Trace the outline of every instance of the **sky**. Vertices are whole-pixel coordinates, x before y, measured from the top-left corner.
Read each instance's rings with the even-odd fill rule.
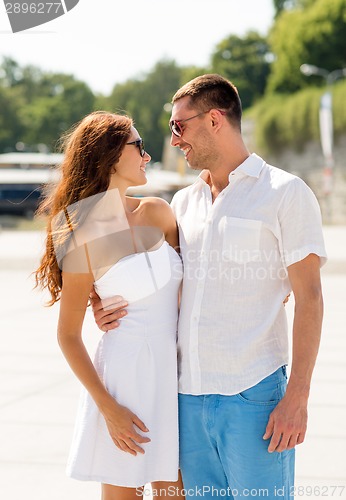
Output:
[[[63,16],[48,23],[26,31],[12,34],[4,3],[0,1],[0,60],[5,56],[12,56],[20,65],[33,64],[47,71],[69,73],[86,82],[94,92],[109,94],[115,84],[145,74],[161,59],[173,59],[180,65],[207,65],[210,55],[221,40],[231,34],[243,35],[251,29],[266,34],[272,22],[274,13],[273,0],[177,0],[173,2],[169,0],[80,0],[76,7]]]

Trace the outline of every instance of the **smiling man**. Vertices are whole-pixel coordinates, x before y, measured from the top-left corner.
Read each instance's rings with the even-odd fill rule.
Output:
[[[182,149],[190,168],[202,171],[194,184],[178,192],[171,202],[179,228],[180,248],[184,266],[184,276],[178,332],[180,466],[186,491],[191,496],[235,498],[241,496],[259,496],[289,499],[294,495],[294,447],[304,441],[307,425],[307,406],[311,379],[319,347],[323,312],[323,303],[320,280],[320,268],[326,259],[319,206],[313,193],[301,179],[268,164],[256,154],[250,154],[243,141],[241,133],[241,102],[235,85],[218,75],[202,75],[184,85],[174,96],[170,125],[172,146]],[[287,321],[283,301],[292,289],[295,297],[292,361],[288,384],[286,370],[289,361]],[[95,319],[102,329],[114,328],[114,321],[122,317],[124,311],[107,313],[100,310],[99,301],[94,308]]]
[[[203,75],[187,83],[174,96],[170,124],[172,145],[182,150],[190,167],[202,171],[194,184],[178,192],[171,203],[179,226],[180,245],[184,266],[184,281],[178,332],[180,433],[180,463],[185,488],[205,488],[207,498],[212,495],[211,487],[226,491],[229,497],[264,491],[268,498],[276,498],[279,490],[282,498],[290,498],[294,490],[294,447],[304,441],[307,423],[307,405],[311,378],[319,346],[323,309],[319,270],[326,257],[323,240],[319,207],[313,194],[302,180],[284,171],[269,165],[257,155],[248,152],[241,135],[241,101],[233,84],[218,75]],[[288,335],[283,300],[292,289],[296,302],[293,332],[293,348],[291,373],[287,386],[285,369],[288,362]]]

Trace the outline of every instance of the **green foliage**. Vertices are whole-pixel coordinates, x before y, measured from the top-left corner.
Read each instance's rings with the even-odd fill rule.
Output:
[[[208,67],[204,67],[204,68],[196,66],[187,66],[189,67],[185,67],[181,68],[181,73],[180,82],[178,86],[174,91],[178,90],[179,87],[183,85],[187,82],[195,78],[200,75],[213,72],[212,68]]]
[[[19,141],[23,131],[22,126],[18,117],[19,105],[20,100],[13,100],[11,93],[9,88],[3,87],[0,86],[0,151],[10,151],[14,149],[17,141]]]
[[[319,139],[319,105],[321,96],[325,90],[325,79],[320,76],[305,77],[299,70],[301,64],[306,63],[332,71],[346,66],[346,0],[297,0],[289,3],[279,0],[274,3],[282,7],[277,16],[269,37],[271,48],[276,57],[271,69],[266,96],[250,112],[256,123],[256,142],[263,152],[278,152],[287,148],[302,150],[307,141]],[[334,132],[336,136],[346,131],[346,82],[340,82],[332,87],[333,97],[333,112]]]
[[[181,81],[181,70],[174,61],[162,60],[156,64],[154,68],[142,79],[133,79],[121,84],[115,86],[109,98],[105,103],[108,109],[114,112],[126,112],[133,118],[140,134],[145,141],[146,147],[155,162],[161,159],[164,136],[168,133],[168,114],[164,110],[164,105],[170,102],[173,94],[179,88]]]
[[[344,81],[340,82],[333,87],[333,116],[334,130],[336,137],[346,133],[346,82]]]
[[[291,5],[295,3],[293,0],[293,2],[288,0],[273,0],[273,2],[275,10],[275,17],[277,17],[284,11],[291,8],[293,6]]]
[[[253,104],[257,99],[263,95],[266,85],[270,69],[270,64],[268,58],[269,47],[266,38],[253,31],[248,33],[243,37],[232,35],[220,42],[217,46],[215,51],[212,55],[211,61],[212,65],[212,72],[218,73],[222,75],[233,82],[237,87],[241,97],[243,108],[247,108]]]
[[[22,77],[22,71],[17,62],[9,57],[4,57],[2,63],[0,67],[0,82],[1,86],[8,87],[14,87]]]
[[[290,10],[297,8],[305,8],[310,4],[316,0],[273,0],[275,11],[275,18],[277,18],[281,13],[285,11]]]
[[[116,85],[109,96],[95,95],[85,83],[77,80],[73,75],[49,73],[30,65],[22,67],[10,57],[5,57],[0,67],[0,152],[14,150],[17,142],[25,142],[27,150],[35,150],[42,142],[52,150],[61,133],[94,109],[101,109],[128,114],[132,117],[154,161],[161,160],[163,141],[168,132],[169,104],[174,93],[182,84],[200,74],[207,72],[217,72],[234,82],[239,90],[244,109],[248,109],[255,118],[258,141],[263,150],[279,150],[286,147],[303,148],[306,141],[319,138],[318,123],[319,100],[325,80],[319,76],[306,77],[300,73],[300,64],[307,63],[332,71],[346,66],[346,0],[273,0],[276,16],[268,38],[252,31],[242,37],[231,34],[216,45],[206,69],[193,66],[180,67],[173,61],[161,60],[146,74]],[[345,82],[333,85],[335,134],[346,131],[346,95]]]
[[[305,7],[283,12],[278,18],[274,25],[269,38],[272,50],[276,57],[268,82],[268,92],[293,92],[312,84],[318,85],[324,83],[320,77],[312,77],[310,82],[306,76],[301,74],[299,69],[302,63],[306,63],[325,68],[330,71],[346,66],[346,0],[318,0],[304,2]]]
[[[20,116],[25,129],[25,133],[23,139],[23,143],[34,144],[38,142],[46,144],[51,150],[55,148],[55,144],[62,133],[88,113],[93,110],[94,102],[94,95],[85,83],[75,80],[73,76],[60,74],[47,74],[42,79],[40,83],[41,91],[41,95],[36,97],[22,109]]]
[[[298,92],[291,96],[276,94],[269,95],[251,110],[251,115],[256,121],[256,142],[260,150],[265,153],[272,152],[279,152],[285,149],[290,148],[297,150],[302,150],[307,142],[313,140],[319,140],[319,111],[320,99],[325,89],[312,87]],[[346,132],[346,82],[339,82],[333,89],[333,113],[334,131],[336,135]]]
[[[6,95],[6,103],[0,106],[0,146],[0,152],[7,150],[15,150],[15,144],[19,141],[25,143],[28,150],[35,150],[38,144],[45,144],[49,150],[53,150],[58,139],[63,132],[89,112],[93,110],[95,98],[92,92],[86,84],[77,80],[71,75],[46,73],[33,66],[26,66],[22,68],[11,58],[5,58],[0,68],[0,95]],[[2,122],[8,124],[3,127]]]

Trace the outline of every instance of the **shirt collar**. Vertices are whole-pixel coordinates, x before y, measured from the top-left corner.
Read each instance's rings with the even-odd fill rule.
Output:
[[[243,174],[252,177],[259,178],[262,169],[265,163],[264,160],[254,153],[252,153],[246,160],[233,171],[230,173],[229,178],[230,180],[231,175],[238,175]]]
[[[229,181],[233,175],[239,176],[240,175],[246,175],[252,177],[259,178],[262,169],[265,163],[263,159],[254,153],[252,153],[248,158],[233,171],[229,175]],[[204,184],[208,184],[209,174],[209,170],[202,170],[198,176],[196,182],[203,181]]]

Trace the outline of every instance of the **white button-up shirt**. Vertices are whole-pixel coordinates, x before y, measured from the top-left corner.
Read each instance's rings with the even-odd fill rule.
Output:
[[[210,187],[207,183],[209,172],[203,171],[194,184],[178,192],[172,200],[172,206],[179,226],[180,244],[184,267],[184,279],[178,332],[179,392],[187,394],[213,394],[234,395],[254,385],[281,366],[288,363],[288,337],[286,316],[283,300],[291,289],[287,274],[288,266],[303,259],[311,253],[320,255],[322,265],[326,259],[319,206],[313,193],[301,179],[275,167],[268,165],[257,155],[253,154],[229,175],[229,184],[217,197],[213,204]]]

